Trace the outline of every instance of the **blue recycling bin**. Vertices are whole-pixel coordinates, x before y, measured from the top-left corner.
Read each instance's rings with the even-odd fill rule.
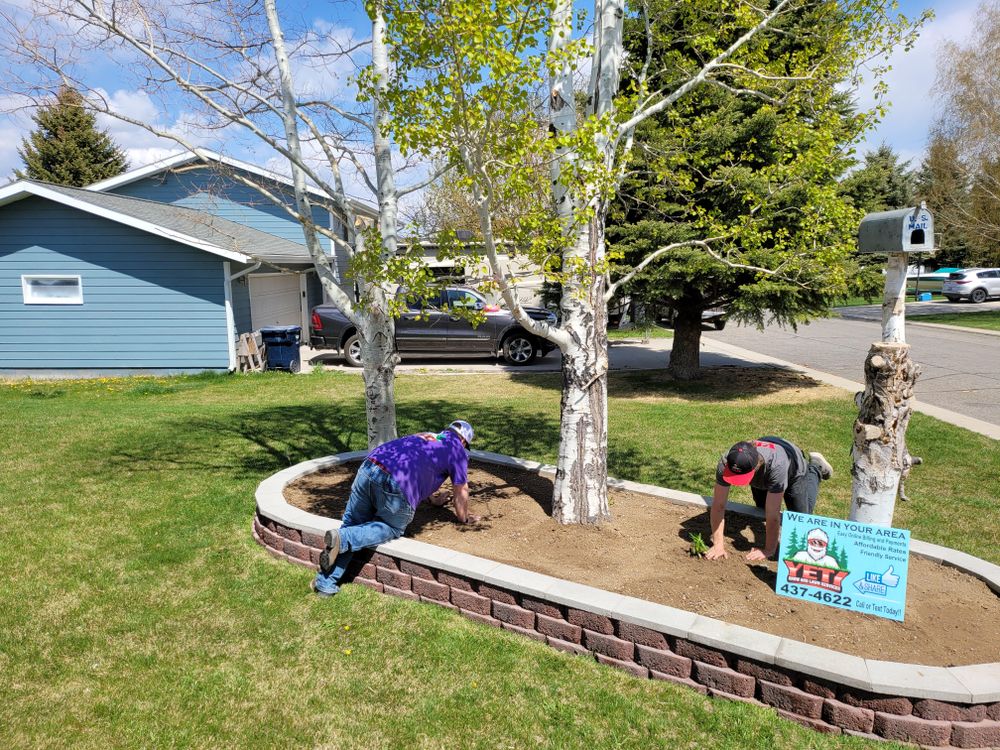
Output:
[[[916,300],[920,302],[931,301],[932,299],[932,294],[928,292],[923,292],[918,294]]]
[[[301,368],[300,350],[301,326],[270,326],[259,329],[266,349],[267,369],[271,370],[276,369],[286,370],[295,373],[299,372]]]

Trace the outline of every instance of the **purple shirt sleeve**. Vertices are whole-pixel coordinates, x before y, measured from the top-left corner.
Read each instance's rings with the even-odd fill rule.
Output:
[[[468,454],[466,450],[459,439],[455,439],[449,442],[452,446],[453,455],[452,464],[450,475],[453,485],[460,485],[468,483],[467,471],[468,463]]]

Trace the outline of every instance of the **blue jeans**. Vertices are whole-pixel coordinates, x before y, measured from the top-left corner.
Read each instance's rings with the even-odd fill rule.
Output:
[[[373,547],[401,536],[414,517],[415,509],[411,507],[394,479],[375,463],[366,460],[358,470],[343,517],[340,532],[340,548],[333,567],[328,575],[318,572],[315,581],[316,590],[328,594],[336,593],[339,589],[338,585],[356,550]]]

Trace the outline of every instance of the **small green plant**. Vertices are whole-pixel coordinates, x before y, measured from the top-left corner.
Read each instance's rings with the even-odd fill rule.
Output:
[[[690,545],[690,555],[701,558],[706,554],[709,548],[704,541],[700,533],[689,533]]]

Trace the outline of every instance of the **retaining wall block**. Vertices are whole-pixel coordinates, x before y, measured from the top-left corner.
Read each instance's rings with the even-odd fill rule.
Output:
[[[779,668],[764,664],[754,660],[741,657],[737,657],[735,661],[734,668],[739,672],[753,677],[759,680],[765,680],[771,683],[790,687],[794,685],[792,678],[788,673],[783,671]],[[830,697],[833,697],[832,691]]]
[[[680,656],[668,650],[652,648],[637,643],[637,661],[641,664],[660,673],[683,679],[690,678],[692,671],[692,660],[687,657]]]
[[[578,655],[582,655],[593,656],[590,651],[585,648],[580,644],[559,639],[552,636],[546,636],[546,641],[549,646],[558,650]]]
[[[286,538],[283,547],[285,554],[292,558],[311,564],[311,548],[298,542],[293,541]]]
[[[320,550],[325,549],[325,539],[324,534],[310,531],[303,530],[301,533],[301,542],[307,546],[316,548]]]
[[[532,629],[522,627],[506,622],[502,621],[501,624],[504,629],[518,634],[534,640],[539,641],[544,643],[546,639],[544,635]]]
[[[986,704],[987,708],[986,709],[987,718],[993,720],[1000,721],[1000,702],[990,704]]]
[[[376,566],[376,580],[388,586],[406,591],[410,591],[412,586],[412,577],[393,568],[388,568],[381,566]]]
[[[422,598],[426,598],[441,602],[448,602],[450,599],[450,587],[432,580],[428,580],[417,577],[412,577],[412,591]]]
[[[308,561],[299,559],[288,555],[284,555],[286,560],[291,563],[310,570],[316,570],[319,568]]]
[[[598,633],[608,635],[613,635],[614,629],[612,621],[607,617],[586,611],[573,608],[568,608],[567,615],[567,621],[573,624],[578,625],[585,629]]]
[[[564,619],[562,611],[559,606],[546,601],[535,598],[528,595],[521,595],[521,606],[529,610],[550,618],[560,619]]]
[[[810,694],[793,687],[760,680],[758,683],[762,702],[782,710],[791,712],[810,719],[821,719],[822,713],[824,698]]]
[[[831,698],[825,698],[822,715],[825,721],[841,727],[846,730],[850,730],[866,734],[871,734],[873,729],[875,712],[869,709],[849,705]]]
[[[376,577],[377,567],[373,564],[369,562],[364,564],[356,574],[356,576],[373,579]]]
[[[753,698],[756,691],[756,681],[753,677],[739,673],[726,667],[720,667],[695,660],[693,667],[693,679],[705,685],[711,690],[715,690],[745,698]]]
[[[358,576],[354,578],[352,582],[375,590],[379,592],[382,592],[384,588],[383,584],[375,580]]]
[[[635,646],[633,642],[620,639],[614,636],[597,632],[584,628],[583,633],[583,644],[591,651],[611,657],[612,659],[634,661]]]
[[[310,561],[318,570],[320,562],[320,557],[322,550],[310,547]]]
[[[487,625],[498,628],[502,627],[502,623],[494,618],[472,610],[459,608],[459,613],[471,620]]]
[[[435,599],[425,596],[420,596],[420,601],[424,603],[434,604],[456,612],[458,611],[458,607],[449,602]]]
[[[399,566],[396,559],[382,553],[374,552],[371,557],[370,562],[377,566],[393,570],[399,570]]]
[[[875,711],[874,733],[887,739],[897,740],[934,747],[947,745],[951,739],[952,727],[951,722],[925,720],[918,717]]]
[[[931,699],[913,700],[913,715],[924,719],[959,722],[978,722],[987,719],[987,706],[983,704],[971,705],[953,704]]]
[[[641,626],[626,622],[617,622],[616,632],[618,637],[624,640],[628,640],[641,645],[656,649],[666,650],[670,648],[664,634],[654,630]]]
[[[399,570],[411,576],[415,579],[420,579],[434,581],[434,575],[432,570],[428,567],[407,561],[401,560],[399,563]]]
[[[478,587],[478,593],[495,601],[510,605],[514,605],[518,604],[516,596],[510,592],[484,583],[481,583]]]
[[[610,657],[601,653],[596,653],[596,657],[597,661],[603,664],[608,665],[629,673],[637,677],[644,678],[648,677],[649,671],[647,668],[629,660],[622,660]]]
[[[454,590],[473,592],[473,587],[470,581],[460,576],[458,576],[442,571],[438,571],[437,576],[437,581],[452,588]]]
[[[912,703],[910,699],[903,697],[877,695],[862,691],[849,688],[844,688],[838,696],[839,700],[850,705],[871,709],[876,712],[906,716],[912,714]]]
[[[451,601],[461,609],[471,611],[491,619],[491,600],[470,591],[466,591],[459,589],[453,587],[451,591]]]
[[[297,543],[301,543],[301,533],[298,529],[286,527],[285,525],[276,524],[274,531],[283,538]]]
[[[535,613],[512,604],[508,604],[494,599],[492,608],[494,617],[506,623],[534,632],[535,622]]]
[[[413,601],[419,601],[419,596],[410,590],[401,588],[394,587],[388,584],[384,584],[384,593],[386,594]]]
[[[792,721],[815,731],[827,734],[841,734],[842,730],[839,726],[829,724],[819,719],[807,717],[796,713],[779,708],[776,711],[779,716],[787,720]]]
[[[283,550],[284,538],[275,533],[275,532],[265,526],[261,528],[260,533],[261,538],[267,547],[277,550]]]
[[[561,618],[554,618],[538,612],[536,628],[539,632],[544,634],[561,640],[579,644],[582,638],[582,627],[567,622]]]
[[[675,642],[674,651],[678,654],[706,664],[724,668],[728,667],[729,663],[725,653],[713,648],[694,643],[685,639],[677,638]]]
[[[826,698],[833,699],[837,699],[836,685],[816,678],[805,676],[802,681],[801,687],[804,691]]]
[[[703,695],[708,695],[708,689],[704,686],[689,678],[683,678],[668,674],[650,668],[649,673],[651,678],[657,680],[669,682],[695,690]]]
[[[1000,722],[992,720],[985,720],[978,722],[965,722],[957,721],[952,724],[951,744],[956,747],[963,748],[977,748],[1000,747]]]

